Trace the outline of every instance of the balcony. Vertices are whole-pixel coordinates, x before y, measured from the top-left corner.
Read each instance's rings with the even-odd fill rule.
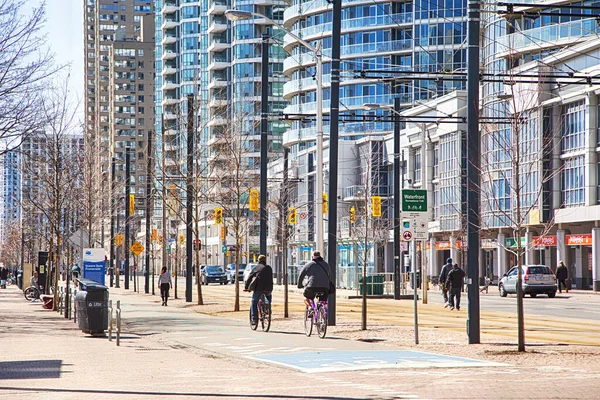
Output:
[[[354,185],[342,189],[342,196],[344,201],[365,201],[366,199],[370,200],[370,196],[378,196],[387,197],[391,195],[390,186],[388,185],[376,185],[371,188],[371,194],[365,193],[365,185]]]
[[[170,50],[165,50],[164,52],[163,50],[162,58],[163,62],[164,60],[175,59],[177,56],[178,58],[178,53],[174,51]]]
[[[215,18],[210,25],[207,32],[210,34],[223,32],[227,30],[227,20],[224,18]]]
[[[165,90],[171,90],[179,88],[179,83],[172,81],[164,80],[163,83],[162,88],[163,92]]]
[[[207,125],[209,126],[207,127],[222,126],[226,126],[228,122],[228,119],[221,117],[213,117],[215,118],[211,118]],[[211,144],[210,140],[209,142],[209,146]]]
[[[207,12],[208,15],[222,15],[227,9],[227,1],[223,0],[216,0],[211,2],[209,8]]]
[[[168,1],[163,4],[163,6],[161,12],[163,15],[170,14],[177,12],[179,10],[179,6],[177,1]]]
[[[163,76],[176,74],[177,72],[177,68],[170,66],[165,66],[162,71],[162,74]]]
[[[211,99],[209,103],[209,107],[213,108],[216,107],[223,107],[227,106],[229,101],[228,101],[227,97],[215,97]]]
[[[224,39],[218,38],[214,38],[207,50],[209,54],[210,53],[221,52],[230,48],[232,44],[228,42]]]
[[[168,97],[164,97],[161,103],[162,106],[170,106],[179,104],[179,100],[178,98]]]
[[[169,18],[164,18],[161,27],[162,31],[175,28],[178,26],[179,26],[179,22],[177,19]]]
[[[600,32],[600,28],[595,18],[590,18],[571,22],[547,26],[526,30],[522,32],[502,36],[497,39],[499,48],[503,53],[507,54],[525,50],[530,47],[538,49],[560,46],[562,44],[567,44],[571,45],[581,41],[585,40],[590,36],[597,36]]]
[[[174,113],[170,112],[166,112],[162,114],[165,120],[176,120],[178,117],[178,115]]]
[[[208,90],[210,90],[220,88],[224,88],[228,86],[228,81],[223,78],[220,77],[216,78],[216,77],[208,83]]]
[[[177,37],[173,35],[163,35],[163,39],[162,39],[161,43],[163,46],[173,44],[177,42]]]
[[[219,58],[213,57],[215,58],[212,58],[208,67],[208,71],[215,70],[221,70],[225,69],[230,66],[230,62],[225,58]]]

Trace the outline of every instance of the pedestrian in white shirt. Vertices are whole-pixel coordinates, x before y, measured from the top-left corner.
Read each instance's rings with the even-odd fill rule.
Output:
[[[167,302],[169,297],[169,289],[172,288],[172,283],[171,274],[168,272],[166,267],[162,267],[160,275],[158,279],[158,286],[161,292],[161,297],[163,301],[161,306],[167,306]]]

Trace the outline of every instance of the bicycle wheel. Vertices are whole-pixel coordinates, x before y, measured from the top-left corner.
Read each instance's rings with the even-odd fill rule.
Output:
[[[28,287],[24,292],[24,295],[25,299],[30,301],[35,299],[39,298],[39,292],[36,288],[32,287]]]
[[[321,306],[319,306],[317,313],[317,320],[316,325],[318,334],[320,338],[324,338],[326,334],[327,328],[327,317],[325,307]]]
[[[311,336],[313,327],[313,316],[309,315],[309,311],[307,307],[305,310],[304,326],[305,334],[309,337]]]
[[[251,310],[249,312],[249,317],[250,325],[252,330],[256,330],[258,326],[258,320],[253,321],[252,319]]]
[[[265,302],[261,302],[261,315],[262,313],[261,320],[262,329],[264,332],[268,332],[270,328],[271,322],[271,306]]]

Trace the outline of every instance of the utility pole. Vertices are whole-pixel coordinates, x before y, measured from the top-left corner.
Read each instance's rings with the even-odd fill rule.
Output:
[[[161,244],[162,248],[162,267],[160,268],[167,266],[167,250],[166,246],[168,241],[167,222],[167,203],[166,199],[167,193],[166,181],[167,183],[166,168],[165,145],[165,140],[166,136],[165,133],[164,114],[161,120],[162,146],[162,152],[161,157],[162,171],[161,175],[162,179],[162,240]]]
[[[332,17],[332,43],[331,52],[332,56],[331,67],[331,78],[330,121],[329,158],[329,197],[330,201],[329,208],[328,231],[328,248],[327,255],[330,268],[330,276],[333,283],[337,286],[337,219],[338,163],[339,109],[340,60],[341,22],[342,7],[341,0],[332,0],[333,4]],[[328,323],[331,327],[336,325],[336,295],[330,295],[328,301]],[[321,214],[318,218],[323,218]]]
[[[479,211],[480,193],[480,144],[481,140],[479,129],[479,44],[480,22],[480,0],[468,0],[467,80],[467,205],[467,246],[468,304],[467,334],[469,344],[480,344],[480,302],[479,293],[480,219]]]
[[[394,299],[399,300],[401,297],[401,289],[400,285],[401,269],[400,256],[401,258],[400,233],[401,216],[400,209],[400,199],[401,195],[400,190],[400,182],[401,178],[400,173],[400,123],[400,98],[396,97],[394,100],[394,137],[393,141],[394,149],[394,161],[393,165],[394,177],[394,258]]]
[[[193,158],[194,142],[194,98],[192,94],[189,94],[187,100],[187,168],[186,197],[186,285],[186,302],[192,302],[192,290],[193,276],[192,272],[193,250],[192,246],[193,238],[192,236],[193,212],[194,188],[193,183],[194,162]]]
[[[147,150],[147,160],[146,183],[146,202],[145,217],[146,221],[145,254],[145,286],[144,291],[147,295],[150,291],[150,258],[151,236],[152,227],[151,224],[151,214],[153,204],[152,187],[153,159],[152,145],[153,139],[152,130],[149,130],[147,141],[148,145]]]
[[[268,154],[268,91],[269,73],[268,69],[269,63],[269,44],[270,34],[262,34],[262,41],[261,76],[262,81],[261,92],[261,117],[260,130],[261,134],[260,147],[260,198],[259,205],[260,209],[259,213],[260,217],[259,238],[259,250],[262,255],[267,255],[267,224],[268,220],[267,209],[267,176]]]
[[[114,197],[116,193],[115,192],[115,181],[116,163],[116,159],[113,157],[111,161],[111,180],[110,203],[111,217],[110,240],[110,287],[113,287],[114,280],[115,266],[115,253],[116,249],[115,242],[115,201]]]
[[[125,156],[126,160],[126,166],[125,199],[124,203],[125,207],[125,219],[124,256],[124,261],[125,263],[124,268],[125,280],[125,284],[124,288],[129,290],[129,251],[130,217],[130,209],[129,205],[131,188],[130,181],[131,174],[130,155],[130,149],[131,148],[127,147]]]
[[[282,221],[282,267],[284,291],[284,318],[289,318],[288,279],[287,254],[288,225],[287,221],[288,199],[288,195],[289,153],[289,148],[285,147],[284,149],[283,170],[283,191],[282,208],[283,214],[279,217]]]

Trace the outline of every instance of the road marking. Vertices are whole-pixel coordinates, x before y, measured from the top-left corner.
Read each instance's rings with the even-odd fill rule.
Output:
[[[309,373],[388,368],[404,369],[409,368],[450,368],[506,366],[506,364],[497,363],[460,357],[442,355],[416,351],[406,350],[392,351],[380,350],[378,351],[334,351],[272,354],[249,356],[247,358],[279,365]]]

